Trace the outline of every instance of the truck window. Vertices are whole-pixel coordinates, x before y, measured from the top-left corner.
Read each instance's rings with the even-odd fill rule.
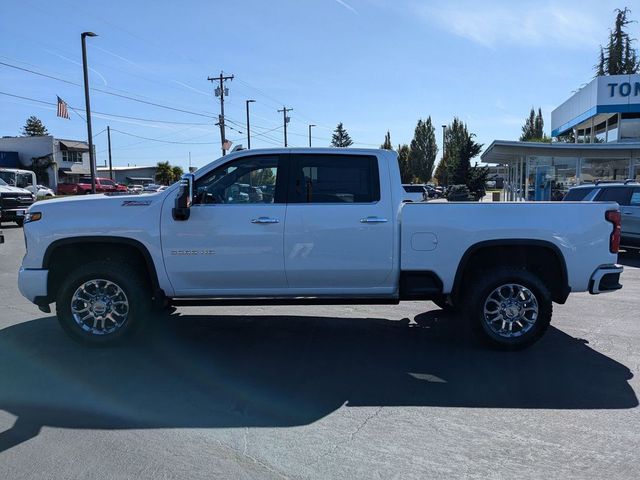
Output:
[[[16,186],[20,188],[25,188],[33,185],[32,178],[31,174],[21,173],[17,175],[17,177]]]
[[[630,206],[639,207],[640,207],[640,188],[635,188],[633,191],[630,201]]]
[[[279,160],[279,155],[264,155],[247,157],[228,163],[213,170],[196,181],[194,192],[194,204],[245,204],[268,203],[284,203],[278,193],[281,189],[278,182]]]
[[[585,199],[585,197],[595,189],[595,187],[590,188],[580,188],[570,189],[563,199],[563,201],[581,201]]]
[[[629,205],[629,201],[631,196],[631,188],[621,187],[609,187],[607,188],[603,188],[603,190],[596,200],[599,201],[605,201],[616,202],[620,205]]]
[[[380,189],[377,157],[373,156],[316,154],[303,154],[295,156],[292,169],[292,185],[290,189],[290,203],[371,203],[380,200]]]

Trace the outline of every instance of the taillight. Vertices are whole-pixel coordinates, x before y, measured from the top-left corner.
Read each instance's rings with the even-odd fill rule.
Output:
[[[614,210],[608,210],[605,215],[606,220],[613,224],[613,230],[610,236],[610,253],[618,253],[620,244],[621,230],[621,216],[620,211]]]

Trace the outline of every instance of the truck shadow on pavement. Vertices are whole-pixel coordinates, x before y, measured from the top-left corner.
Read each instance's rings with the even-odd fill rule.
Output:
[[[285,427],[309,424],[344,406],[420,406],[548,409],[623,409],[638,406],[638,400],[628,382],[632,376],[629,368],[590,348],[584,340],[576,339],[553,327],[536,346],[521,352],[495,352],[475,344],[460,321],[437,309],[417,316],[414,320],[391,321],[377,318],[329,318],[294,316],[174,316],[158,318],[144,336],[123,346],[92,350],[75,344],[64,335],[53,317],[41,318],[0,330],[0,408],[18,417],[13,427],[0,434],[0,452],[38,435],[42,426],[95,429],[255,427]]]

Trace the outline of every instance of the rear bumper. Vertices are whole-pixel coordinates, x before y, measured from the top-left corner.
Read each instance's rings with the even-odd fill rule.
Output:
[[[34,303],[39,303],[35,300],[47,297],[47,290],[48,270],[44,269],[26,269],[21,267],[18,276],[18,287],[21,294],[30,301]]]
[[[615,291],[623,288],[619,281],[620,275],[623,271],[623,267],[620,265],[606,265],[598,268],[593,274],[589,283],[589,292],[592,294],[597,294]]]

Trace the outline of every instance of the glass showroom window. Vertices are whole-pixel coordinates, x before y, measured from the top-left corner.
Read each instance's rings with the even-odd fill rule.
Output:
[[[630,159],[611,159],[585,158],[582,161],[582,172],[581,179],[583,183],[590,183],[597,180],[616,181],[623,181],[628,178],[629,173]]]
[[[640,140],[640,114],[636,113],[624,113],[621,120],[620,125],[620,141]]]
[[[575,157],[536,157],[530,156],[528,164],[528,186],[527,199],[540,201],[557,200],[561,200],[569,189],[573,186],[577,185],[577,169],[578,159]]]

